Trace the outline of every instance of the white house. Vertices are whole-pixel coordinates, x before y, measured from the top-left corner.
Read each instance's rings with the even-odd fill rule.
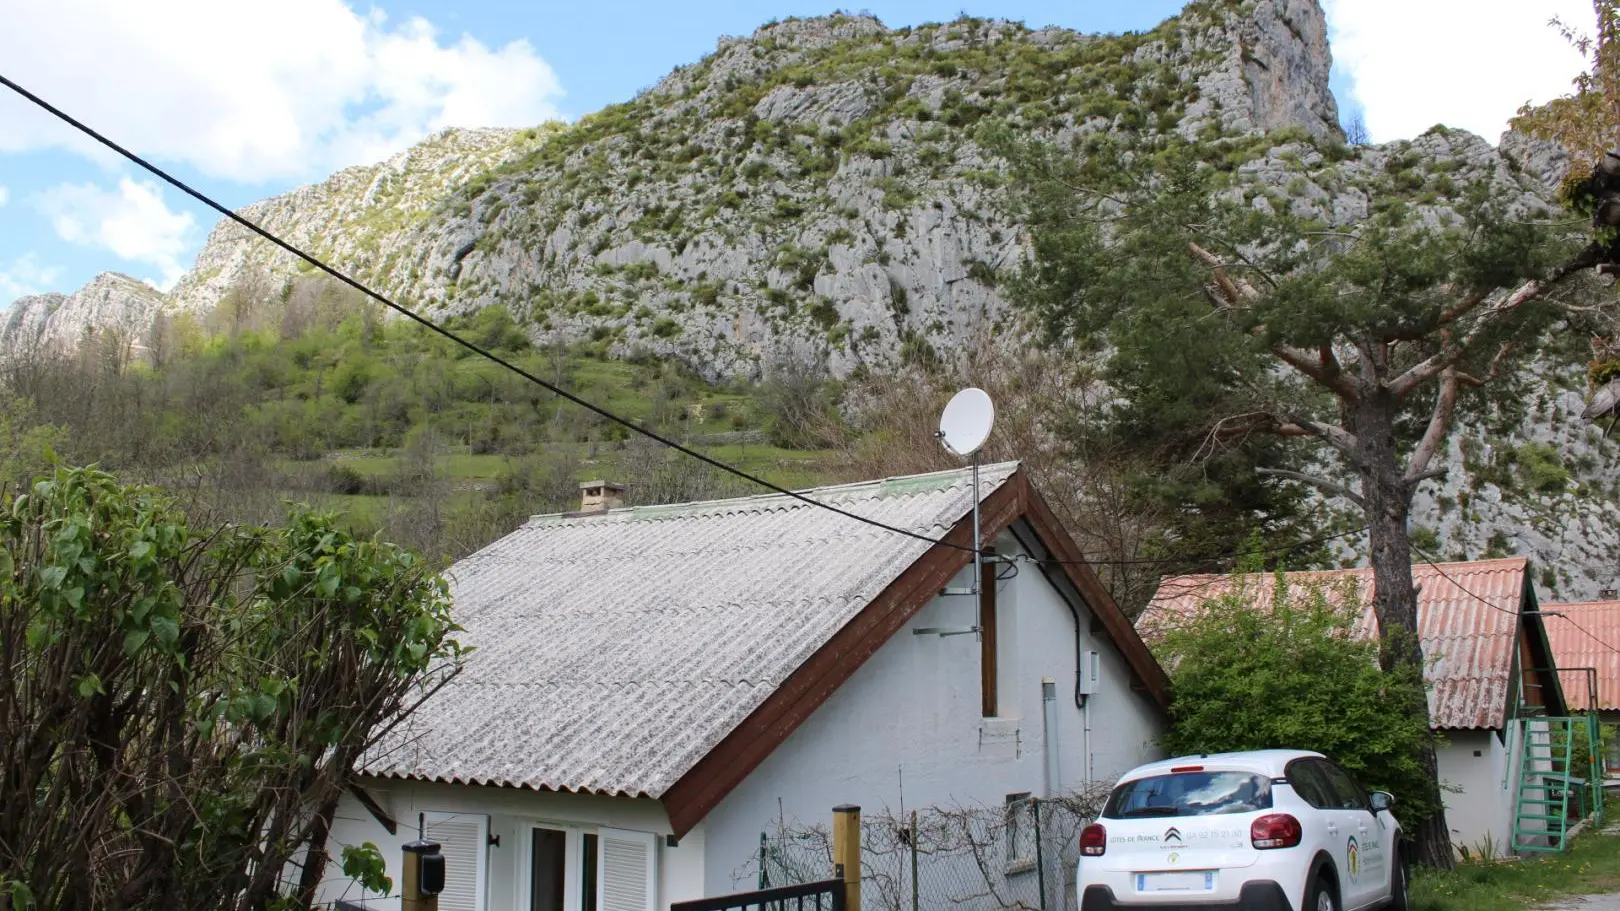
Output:
[[[1544,735],[1533,719],[1567,714],[1546,627],[1539,611],[1527,559],[1513,558],[1412,566],[1418,590],[1418,627],[1425,659],[1431,723],[1440,735],[1437,758],[1453,845],[1477,850],[1489,840],[1500,853],[1513,844],[1513,827],[1521,796],[1519,785],[1525,723]],[[1150,641],[1161,628],[1240,585],[1257,609],[1268,609],[1274,594],[1273,577],[1190,575],[1165,579],[1137,624]],[[1330,596],[1344,580],[1354,583],[1358,603],[1366,606],[1355,631],[1362,637],[1377,636],[1377,623],[1372,611],[1373,579],[1370,567],[1322,572],[1284,573],[1288,585],[1323,585]]]
[[[981,468],[982,531],[1004,559],[984,564],[980,635],[974,635],[975,598],[946,590],[972,588],[972,474],[958,470],[804,491],[807,498],[943,543],[908,537],[781,495],[666,506],[618,508],[540,517],[452,567],[453,613],[475,651],[464,670],[366,763],[367,778],[341,806],[332,836],[337,845],[375,842],[398,880],[401,849],[423,827],[449,860],[443,911],[632,911],[743,889],[732,874],[758,851],[760,833],[781,817],[825,821],[836,804],[894,805],[902,776],[906,805],[1004,804],[1007,795],[1071,792],[1155,757],[1168,703],[1167,678],[1015,462]],[[332,865],[321,898],[397,908],[397,899],[366,897]],[[1055,731],[1043,719],[1043,682],[1056,683]]]

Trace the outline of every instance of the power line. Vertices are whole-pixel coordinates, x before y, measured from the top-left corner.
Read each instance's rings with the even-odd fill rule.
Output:
[[[0,73],[0,83],[102,145],[275,246],[299,258],[342,283],[392,309],[420,325],[556,395],[658,443],[711,466],[772,491],[886,531],[935,545],[971,553],[978,549],[895,526],[811,498],[702,453],[562,389],[514,363],[420,315],[235,212],[166,171],[124,147]],[[1182,558],[1065,561],[1050,558],[1028,562],[1101,566],[1152,565],[1205,562],[1242,556],[1246,553],[1263,554],[1289,552],[1362,532],[1362,528],[1271,549],[1251,552],[1236,551],[1199,560]]]
[[[699,452],[567,391],[424,317],[333,267],[313,255],[273,234],[115,142],[0,73],[0,83],[74,128],[222,215],[283,250],[303,260],[337,280],[476,354],[573,403],[665,446],[767,489],[878,528],[932,544],[969,552],[978,548],[961,545],[884,523],[805,496]]]
[[[1234,551],[1201,558],[1189,557],[1148,558],[1111,560],[1064,560],[1053,558],[1038,559],[1024,555],[1017,558],[1026,562],[1056,565],[1086,565],[1099,566],[1160,565],[1208,562],[1246,556],[1262,556],[1292,552],[1347,537],[1360,534],[1367,530],[1365,525],[1350,530],[1300,541],[1291,544],[1255,550]]]
[[[1473,591],[1443,569],[1427,552],[1413,545],[1413,550],[1423,558],[1424,562],[1461,591],[1491,609],[1517,617],[1523,614],[1529,614],[1561,618],[1572,627],[1593,641],[1615,653],[1620,654],[1620,648],[1606,642],[1564,613],[1539,611],[1529,612],[1516,611],[1501,607]]]

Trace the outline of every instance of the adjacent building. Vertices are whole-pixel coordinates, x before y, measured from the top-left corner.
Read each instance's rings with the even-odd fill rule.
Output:
[[[1476,850],[1489,843],[1499,852],[1511,844],[1520,807],[1524,720],[1567,715],[1554,658],[1525,557],[1413,566],[1418,591],[1418,627],[1425,657],[1431,721],[1442,739],[1437,754],[1449,824],[1454,844]],[[1205,602],[1240,588],[1258,610],[1268,609],[1274,595],[1274,577],[1189,575],[1165,579],[1137,624],[1150,641],[1159,629],[1199,610]],[[1373,577],[1371,568],[1285,573],[1288,586],[1320,586],[1331,598],[1347,582],[1357,603],[1366,605],[1354,633],[1375,638],[1378,623],[1372,611]]]

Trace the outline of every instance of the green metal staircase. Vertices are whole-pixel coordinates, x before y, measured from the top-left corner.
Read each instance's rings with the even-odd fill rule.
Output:
[[[1556,852],[1564,850],[1569,823],[1569,808],[1572,791],[1585,786],[1571,775],[1572,735],[1585,736],[1585,718],[1543,717],[1520,717],[1520,771],[1513,831],[1513,849],[1518,852]]]
[[[1590,818],[1597,827],[1605,824],[1604,775],[1596,670],[1592,668],[1561,668],[1549,673],[1583,673],[1586,693],[1585,710],[1577,709],[1568,716],[1548,716],[1540,706],[1520,705],[1517,720],[1520,749],[1512,848],[1518,853],[1557,852],[1567,849],[1569,829],[1580,820]]]

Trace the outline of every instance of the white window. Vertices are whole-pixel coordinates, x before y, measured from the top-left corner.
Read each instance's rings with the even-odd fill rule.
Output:
[[[1035,825],[1035,806],[1028,791],[1005,795],[1005,824],[1004,833],[1006,873],[1013,874],[1033,869],[1035,865],[1036,844]]]
[[[424,838],[440,844],[440,852],[445,858],[445,887],[439,898],[439,911],[484,911],[486,903],[488,819],[486,815],[437,812],[427,812],[423,814]]]

